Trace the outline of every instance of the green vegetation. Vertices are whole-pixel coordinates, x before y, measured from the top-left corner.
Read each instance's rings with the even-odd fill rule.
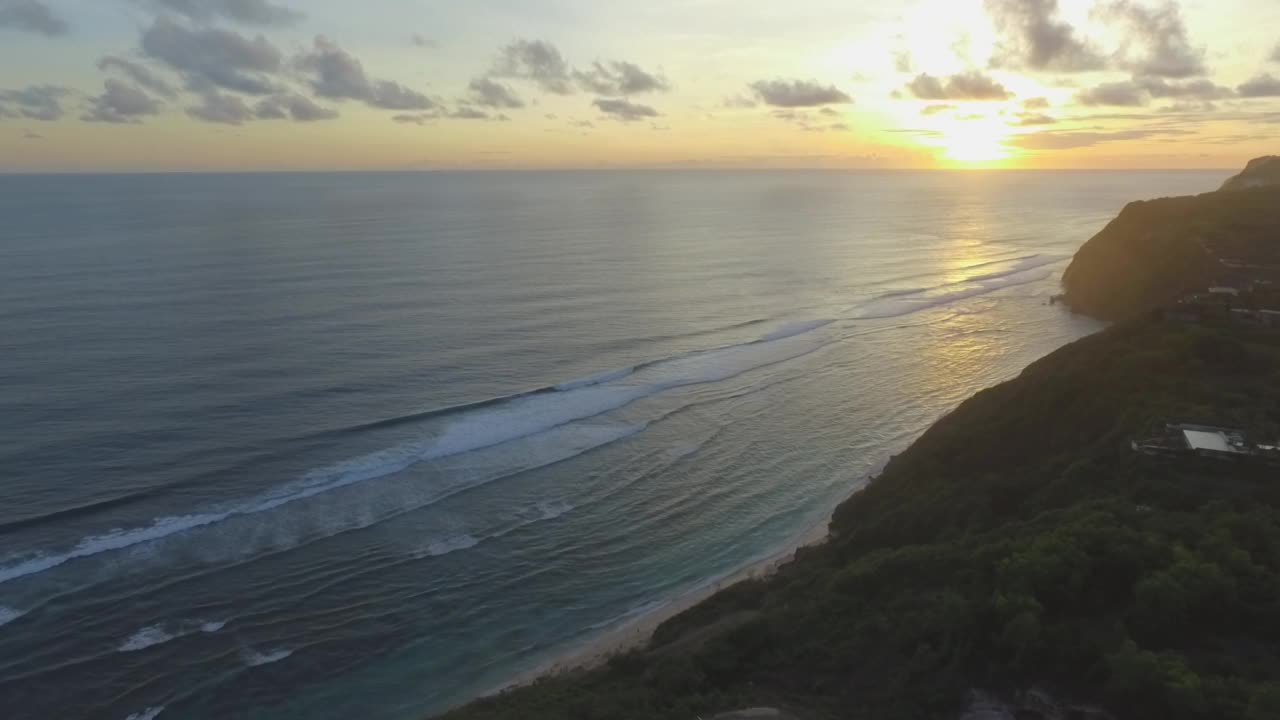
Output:
[[[620,657],[601,669],[554,678],[455,710],[452,720],[679,719],[757,705],[786,707],[804,718],[956,718],[973,687],[1003,694],[1041,685],[1061,697],[1102,704],[1123,719],[1280,719],[1280,468],[1195,458],[1163,459],[1132,453],[1127,444],[1176,420],[1242,427],[1268,438],[1280,437],[1280,332],[1166,324],[1144,318],[1075,343],[1030,366],[1019,378],[977,395],[934,426],[867,488],[837,509],[829,543],[803,552],[773,578],[736,585],[661,626],[648,650]]]
[[[1063,276],[1067,302],[1077,311],[1103,319],[1116,320],[1133,318],[1173,302],[1188,292],[1201,291],[1232,271],[1219,263],[1223,258],[1265,265],[1280,265],[1280,187],[1270,187],[1130,203],[1107,227],[1082,247]]]

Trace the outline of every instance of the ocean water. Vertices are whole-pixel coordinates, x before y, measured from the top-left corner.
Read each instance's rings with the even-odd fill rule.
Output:
[[[774,552],[817,523],[895,452],[974,391],[1012,377],[1029,362],[1100,327],[1049,303],[1069,256],[1129,200],[1212,190],[1228,173],[1110,172],[1028,173],[652,172],[0,177],[0,601],[0,704],[7,719],[419,718],[471,698],[596,636]]]

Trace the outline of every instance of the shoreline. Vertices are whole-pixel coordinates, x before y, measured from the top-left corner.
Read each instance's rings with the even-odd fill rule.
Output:
[[[536,667],[522,672],[495,688],[480,694],[476,699],[489,697],[532,684],[539,680],[567,673],[600,667],[616,656],[645,647],[660,624],[690,609],[722,590],[745,580],[766,578],[774,574],[779,568],[792,560],[799,549],[820,544],[829,538],[830,512],[816,524],[799,534],[777,551],[675,598],[667,603],[626,621],[596,637],[573,647]]]

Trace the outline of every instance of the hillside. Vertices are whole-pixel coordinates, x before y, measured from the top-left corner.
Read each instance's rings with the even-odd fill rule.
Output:
[[[649,648],[590,672],[560,676],[455,710],[449,720],[691,719],[745,707],[780,706],[803,720],[959,717],[973,689],[1009,698],[1037,686],[1059,698],[1102,705],[1124,720],[1182,718],[1258,720],[1280,718],[1280,484],[1275,467],[1188,457],[1158,459],[1131,451],[1129,441],[1177,420],[1237,426],[1267,438],[1280,437],[1280,332],[1178,325],[1143,318],[1069,345],[1027,368],[1019,378],[973,396],[892,461],[871,485],[838,508],[827,544],[807,550],[771,579],[736,585],[661,626]]]
[[[1110,321],[1132,318],[1174,301],[1187,292],[1202,290],[1213,283],[1228,281],[1241,271],[1231,265],[1280,265],[1280,185],[1130,203],[1110,224],[1081,248],[1063,276],[1066,302],[1076,311]]]
[[[1253,160],[1248,163],[1244,171],[1225,182],[1219,190],[1229,192],[1245,190],[1259,187],[1280,185],[1280,156],[1265,156]]]

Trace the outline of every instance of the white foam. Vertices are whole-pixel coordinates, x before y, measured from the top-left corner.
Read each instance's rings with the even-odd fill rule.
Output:
[[[132,652],[141,650],[170,641],[177,636],[165,630],[162,626],[157,625],[144,628],[136,633],[118,647],[120,652]]]
[[[3,626],[18,619],[27,613],[26,612],[13,608],[5,606],[0,606],[0,626]]]
[[[564,390],[515,396],[507,400],[460,412],[432,437],[364,455],[307,473],[301,480],[224,509],[158,519],[148,526],[114,530],[105,534],[86,537],[64,552],[28,553],[22,560],[0,567],[0,583],[47,571],[71,561],[159,540],[215,524],[235,517],[262,513],[344,487],[400,472],[417,463],[435,460],[542,434],[569,424],[623,408],[640,399],[677,388],[726,380],[756,369],[804,356],[831,342],[814,331],[832,323],[829,319],[786,325],[752,342],[699,352],[650,363],[642,368],[627,368],[567,383]],[[644,427],[601,427],[599,441],[578,452],[626,437]],[[349,525],[332,531],[355,529]]]
[[[125,720],[153,720],[161,714],[165,709],[164,705],[157,707],[151,707],[139,712],[129,715]]]
[[[281,649],[264,652],[259,652],[252,649],[245,649],[242,653],[242,658],[246,665],[250,667],[254,667],[278,662],[287,658],[293,654],[292,650]]]
[[[134,652],[165,643],[179,638],[197,633],[215,633],[226,627],[227,621],[184,621],[176,624],[159,624],[146,627],[138,631],[119,646],[118,652]]]
[[[447,538],[430,543],[423,554],[425,556],[435,557],[445,555],[456,551],[468,549],[474,547],[480,543],[480,540],[471,535],[464,534]]]

